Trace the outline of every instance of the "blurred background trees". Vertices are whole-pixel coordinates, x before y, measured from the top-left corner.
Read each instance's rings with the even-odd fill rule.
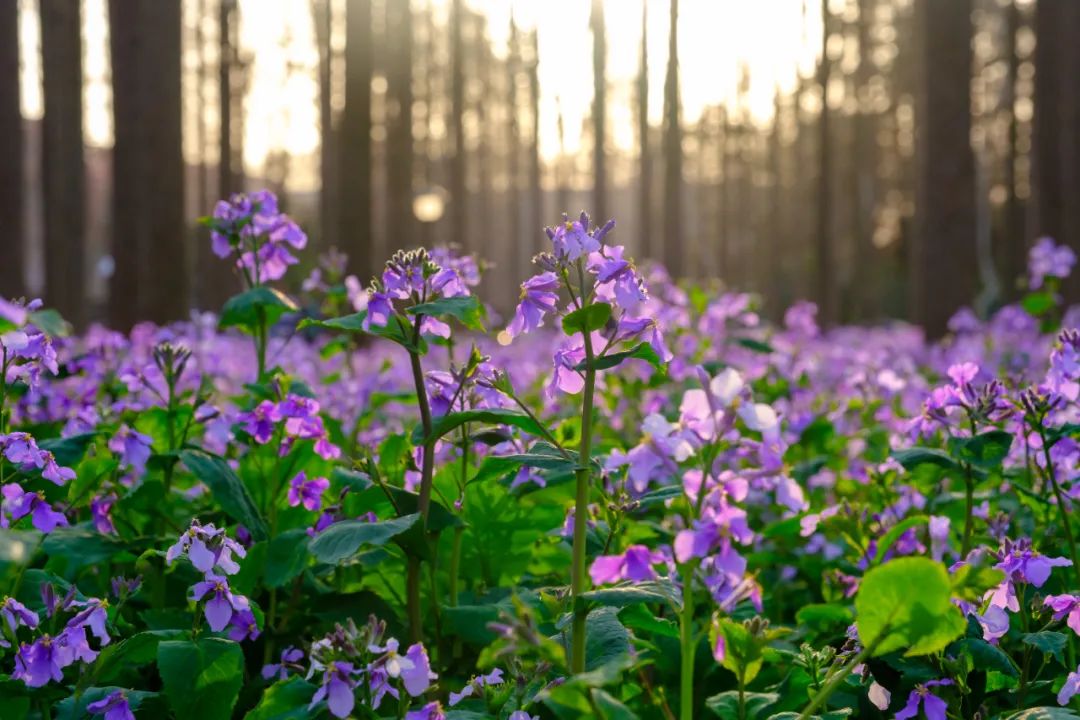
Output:
[[[733,0],[582,0],[554,3],[490,0],[0,0],[0,227],[5,232],[0,294],[41,296],[80,324],[98,319],[124,329],[141,319],[165,321],[217,306],[236,282],[193,222],[222,195],[265,186],[275,190],[321,252],[335,247],[349,255],[349,270],[366,280],[392,250],[417,244],[456,244],[493,262],[486,296],[506,308],[542,239],[540,225],[584,208],[620,222],[619,238],[636,257],[658,259],[674,274],[759,293],[773,316],[799,297],[816,300],[826,323],[908,318],[938,335],[963,303],[985,309],[1017,298],[1028,246],[1042,234],[1080,248],[1080,2],[1057,0],[776,0],[751,5]],[[1080,300],[1080,283],[1065,291]]]

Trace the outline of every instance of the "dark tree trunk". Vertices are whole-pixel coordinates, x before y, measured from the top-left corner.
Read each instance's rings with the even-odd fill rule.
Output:
[[[372,204],[371,91],[373,60],[371,51],[372,33],[371,29],[372,15],[371,0],[347,0],[346,11],[345,83],[345,103],[339,135],[340,153],[338,202],[340,215],[337,239],[348,258],[348,270],[365,283],[374,275]]]
[[[1027,244],[1024,229],[1023,209],[1016,190],[1017,184],[1016,164],[1020,156],[1018,151],[1019,123],[1016,112],[1017,87],[1020,63],[1016,40],[1020,27],[1020,11],[1015,2],[1011,0],[1006,9],[1006,32],[1007,76],[1005,82],[1005,102],[1007,106],[1007,142],[1004,179],[1007,194],[1004,211],[1002,239],[999,245],[998,259],[1001,270],[1003,295],[1006,301],[1014,300],[1019,296],[1018,281],[1025,271]]]
[[[837,314],[837,290],[835,276],[831,214],[832,210],[831,199],[831,156],[830,111],[828,103],[828,90],[831,73],[831,64],[828,55],[828,40],[831,27],[831,17],[827,2],[822,2],[822,32],[821,55],[818,78],[822,103],[819,119],[819,130],[818,149],[819,153],[816,210],[815,253],[815,296],[819,311],[819,321],[827,326],[835,322]]]
[[[416,236],[412,212],[413,148],[413,111],[412,70],[413,36],[410,2],[389,2],[386,7],[387,27],[386,35],[389,40],[387,115],[388,130],[387,137],[387,226],[388,252],[413,246]]]
[[[529,73],[531,129],[529,178],[531,201],[530,205],[531,213],[526,237],[533,239],[529,246],[532,253],[542,252],[546,238],[541,229],[544,223],[544,201],[541,180],[542,168],[540,154],[540,90],[538,74],[539,57],[538,30],[534,29],[531,34],[531,51]]]
[[[1034,97],[1035,104],[1033,124],[1033,155],[1032,159],[1034,200],[1033,204],[1035,235],[1061,239],[1063,206],[1061,182],[1062,99],[1061,92],[1062,86],[1061,63],[1063,51],[1061,33],[1069,0],[1038,0],[1035,10],[1035,31],[1036,35]]]
[[[112,0],[110,7],[114,94],[113,255],[117,264],[110,289],[109,318],[114,327],[125,329],[144,319],[161,323],[182,319],[188,312],[186,242],[184,207],[184,169],[181,134],[181,17],[179,0],[166,0],[155,4],[152,10],[139,0]]]
[[[450,160],[450,210],[451,242],[464,246],[467,231],[468,205],[468,194],[466,182],[466,157],[465,136],[463,118],[465,110],[465,61],[463,31],[464,0],[452,0],[450,11],[451,77],[450,89],[451,95],[450,123],[452,139],[452,154]]]
[[[1062,130],[1060,151],[1061,165],[1061,194],[1064,199],[1060,240],[1080,254],[1080,39],[1080,3],[1068,2],[1065,7],[1063,20],[1060,30],[1062,41],[1061,80],[1061,94]],[[1063,293],[1067,302],[1072,303],[1080,301],[1080,277],[1075,271],[1063,284]]]
[[[923,41],[922,74],[922,91],[917,111],[917,168],[916,227],[912,238],[911,269],[911,296],[912,318],[924,327],[929,337],[938,337],[946,332],[948,319],[961,307],[973,301],[976,293],[975,179],[973,154],[970,142],[971,110],[970,106],[971,56],[971,0],[920,0],[916,7],[919,34]]]
[[[643,0],[639,70],[636,85],[637,130],[639,149],[639,187],[638,198],[639,226],[638,230],[639,244],[638,251],[645,257],[656,260],[659,256],[658,247],[652,232],[652,162],[649,133],[648,100],[649,85],[648,72],[647,32],[648,18],[648,1]]]
[[[506,60],[506,107],[507,115],[505,143],[508,182],[507,191],[507,200],[509,208],[508,224],[509,260],[510,277],[518,277],[525,269],[523,260],[525,239],[522,234],[521,223],[519,156],[520,147],[519,142],[517,78],[519,65],[518,30],[511,12],[508,46],[508,56]]]
[[[333,22],[332,3],[328,0],[312,0],[312,14],[319,57],[318,69],[319,87],[320,162],[319,215],[320,236],[318,245],[325,248],[338,246],[337,235],[338,224],[336,208],[336,194],[337,190],[335,134],[333,122],[332,96],[333,92],[331,71],[333,56],[331,41],[331,34]]]
[[[592,0],[590,21],[593,43],[593,70],[594,92],[592,108],[593,134],[593,163],[594,185],[592,213],[596,222],[601,224],[607,221],[607,178],[605,144],[606,140],[606,60],[607,50],[603,0]]]
[[[6,238],[3,262],[0,262],[0,297],[15,298],[25,294],[24,271],[25,242],[23,214],[24,189],[23,132],[19,80],[18,3],[13,0],[0,2],[0,225]]]
[[[85,271],[85,171],[82,126],[82,61],[80,4],[66,0],[40,0],[44,112],[42,122],[45,276],[45,301],[78,327],[86,320]]]
[[[677,33],[678,15],[678,0],[670,0],[669,55],[665,83],[665,112],[664,145],[665,167],[664,192],[664,216],[663,221],[665,241],[664,258],[673,277],[677,278],[683,276],[686,270],[685,248],[683,243],[682,216],[682,136],[681,130]]]

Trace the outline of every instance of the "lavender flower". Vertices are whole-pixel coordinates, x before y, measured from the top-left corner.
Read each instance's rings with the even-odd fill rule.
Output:
[[[589,571],[594,585],[608,584],[626,580],[633,582],[641,582],[656,579],[657,575],[652,566],[665,560],[664,555],[656,551],[651,551],[643,545],[631,545],[622,555],[599,556],[595,559]]]
[[[208,574],[205,580],[196,584],[192,590],[192,600],[198,602],[209,596],[204,609],[205,617],[211,629],[215,632],[223,631],[229,624],[235,613],[249,610],[249,602],[244,596],[233,594],[230,589],[227,578],[218,575]]]
[[[124,691],[118,689],[100,700],[87,705],[87,711],[94,715],[104,715],[104,720],[135,720]]]
[[[927,720],[946,720],[947,703],[930,692],[929,688],[952,685],[954,681],[947,679],[933,680],[917,686],[909,695],[908,700],[903,709],[895,715],[896,720],[906,720],[914,717],[919,713],[920,704]]]
[[[290,482],[288,493],[288,503],[292,507],[302,504],[308,511],[318,511],[321,506],[321,496],[329,487],[330,483],[326,478],[318,477],[308,480],[305,473],[301,470]]]

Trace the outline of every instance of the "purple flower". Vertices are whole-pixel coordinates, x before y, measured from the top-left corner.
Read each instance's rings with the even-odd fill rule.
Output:
[[[227,577],[208,574],[205,580],[196,584],[192,590],[192,600],[198,602],[208,595],[210,596],[205,605],[204,612],[207,621],[211,629],[215,632],[220,632],[228,625],[233,616],[234,612],[249,610],[249,604],[246,598],[240,595],[234,595],[229,588]]]
[[[414,697],[419,697],[430,687],[431,681],[437,679],[438,675],[432,672],[426,651],[422,644],[416,643],[408,648],[405,657],[409,663],[402,665],[400,676],[407,692]]]
[[[242,558],[247,555],[244,547],[227,536],[224,529],[216,529],[213,524],[202,525],[193,520],[190,528],[182,534],[175,544],[170,547],[166,553],[166,563],[170,565],[178,557],[186,552],[191,563],[203,573],[210,573],[216,565],[226,574],[234,574],[239,571],[239,565],[233,558],[233,553]]]
[[[516,710],[508,716],[507,720],[539,720],[539,716],[532,716],[527,712],[523,710]]]
[[[1054,620],[1059,621],[1067,616],[1067,625],[1076,633],[1080,636],[1080,597],[1070,594],[1056,595],[1047,596],[1044,601],[1045,606],[1051,608],[1054,612]]]
[[[72,606],[84,608],[68,621],[67,628],[85,627],[90,629],[91,633],[100,641],[103,646],[109,644],[111,640],[107,632],[106,624],[108,619],[107,612],[108,602],[98,599],[92,598],[85,601],[72,601]]]
[[[559,281],[554,272],[543,272],[522,283],[520,299],[514,317],[506,331],[511,338],[537,329],[543,326],[545,314],[557,311]]]
[[[663,562],[664,558],[663,554],[657,551],[652,551],[642,545],[631,545],[622,555],[598,556],[594,561],[589,571],[594,585],[608,584],[624,580],[639,582],[654,580],[657,576],[651,565]]]
[[[336,661],[330,664],[325,670],[322,684],[314,695],[308,709],[325,700],[331,714],[339,718],[347,718],[351,713],[355,703],[354,690],[356,683],[354,676],[358,672],[351,663]]]
[[[94,497],[91,502],[91,512],[95,528],[99,533],[106,534],[116,534],[116,528],[110,516],[111,510],[117,499],[115,494],[110,493],[108,494]]]
[[[291,480],[288,492],[288,503],[292,507],[302,504],[308,511],[318,511],[321,506],[321,496],[329,487],[330,483],[326,478],[318,477],[308,480],[305,472],[301,471]]]
[[[265,665],[262,669],[261,674],[263,678],[268,680],[272,678],[279,680],[283,680],[288,677],[289,669],[300,670],[298,663],[303,659],[304,655],[303,650],[290,646],[284,649],[281,653],[279,662]]]
[[[145,472],[146,465],[151,455],[151,449],[152,441],[151,437],[142,433],[135,431],[125,424],[121,426],[108,442],[108,449],[121,456],[120,465],[121,469],[132,469],[138,477]]]
[[[588,232],[589,216],[583,212],[578,220],[571,221],[567,218],[560,224],[552,228],[545,229],[552,242],[555,254],[559,259],[571,262],[582,256],[599,250],[602,237],[614,226],[614,221],[610,221],[602,228],[591,234]]]
[[[60,681],[63,677],[62,669],[71,662],[64,662],[64,654],[54,638],[46,634],[40,637],[32,644],[21,644],[15,658],[15,669],[12,673],[12,678],[21,680],[29,687],[42,687],[52,681]]]
[[[249,608],[243,608],[234,613],[229,622],[229,628],[228,638],[236,642],[241,642],[247,640],[253,640],[257,639],[260,633],[256,618]]]
[[[10,523],[14,523],[27,515],[31,515],[33,527],[45,534],[51,533],[57,526],[64,526],[68,524],[66,517],[61,513],[54,510],[46,500],[43,493],[25,492],[17,483],[9,483],[0,488],[0,494],[3,498],[2,507],[10,516]],[[6,517],[0,517],[0,526],[7,526],[8,521]]]
[[[1059,704],[1063,706],[1068,704],[1074,696],[1080,693],[1080,667],[1075,671],[1069,673],[1064,684],[1057,695],[1057,700]]]
[[[931,555],[934,560],[939,562],[941,561],[948,546],[950,530],[950,519],[945,516],[931,516],[929,519],[928,528],[931,544]]]
[[[13,634],[15,633],[19,626],[24,626],[33,629],[37,627],[39,623],[39,616],[17,600],[11,597],[5,597],[0,604],[0,619],[4,620]],[[0,642],[4,642],[1,637]]]
[[[275,424],[282,419],[282,415],[277,404],[269,400],[263,400],[249,412],[241,413],[238,417],[238,421],[243,425],[243,429],[259,444],[264,444],[270,441],[274,432]]]
[[[497,668],[488,674],[474,677],[468,684],[463,687],[461,691],[456,693],[452,691],[449,694],[449,706],[452,707],[456,705],[466,698],[481,691],[485,686],[501,684],[503,681],[503,674],[501,669]]]
[[[909,695],[907,703],[902,710],[895,715],[896,720],[905,720],[916,717],[921,703],[926,720],[946,720],[947,703],[934,695],[928,689],[932,687],[953,685],[953,681],[948,679],[934,680],[917,686]]]
[[[95,715],[104,714],[104,720],[135,720],[135,717],[131,710],[125,694],[123,690],[117,690],[107,696],[101,700],[87,705],[87,711]]]
[[[1029,284],[1032,289],[1041,289],[1045,277],[1067,278],[1076,262],[1076,254],[1066,245],[1057,246],[1050,237],[1041,237],[1029,251],[1028,263],[1029,267]]]
[[[434,701],[425,705],[418,710],[406,712],[405,720],[446,720],[446,715],[438,701]]]

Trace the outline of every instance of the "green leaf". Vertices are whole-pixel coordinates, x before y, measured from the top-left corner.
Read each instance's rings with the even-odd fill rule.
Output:
[[[985,595],[986,591],[998,585],[1004,578],[1004,572],[988,565],[973,564],[969,563],[958,568],[952,575],[952,596],[974,603],[979,603]]]
[[[620,662],[630,653],[630,632],[619,622],[616,608],[605,607],[591,611],[586,618],[586,670],[592,671],[613,662]]]
[[[730,690],[713,696],[706,699],[706,707],[715,714],[725,719],[740,717],[740,693],[736,690]],[[781,696],[777,693],[767,692],[744,692],[745,710],[745,717],[749,719],[763,717],[768,708],[779,702]]]
[[[612,309],[608,303],[596,302],[570,313],[563,318],[562,325],[565,332],[569,335],[576,333],[589,333],[604,328],[611,317]]]
[[[544,442],[536,442],[526,453],[503,455],[490,455],[484,458],[475,476],[470,480],[470,484],[504,477],[516,471],[523,466],[558,472],[571,472],[577,467],[577,454],[570,451],[570,461],[554,446]]]
[[[307,532],[306,528],[293,528],[282,533],[270,541],[268,545],[264,578],[267,587],[276,588],[283,586],[299,575],[305,569],[309,557],[308,546],[311,539]]]
[[[882,536],[878,542],[874,560],[875,563],[881,563],[887,553],[902,535],[912,528],[929,523],[929,520],[927,516],[916,516],[905,519],[892,527]]]
[[[127,543],[115,536],[102,534],[82,526],[59,527],[42,540],[42,548],[51,558],[65,558],[68,562],[68,570],[74,570],[89,566],[95,566],[107,563],[119,554],[129,549]]]
[[[1056,301],[1053,293],[1045,291],[1041,291],[1028,294],[1021,300],[1021,304],[1025,311],[1031,315],[1037,317],[1041,316],[1055,307]]]
[[[671,619],[657,617],[648,609],[641,604],[630,605],[619,611],[619,619],[625,627],[640,632],[647,632],[660,636],[672,638],[680,638],[679,626]]]
[[[302,720],[312,717],[312,713],[308,708],[317,687],[298,677],[294,677],[275,683],[266,689],[257,706],[245,715],[245,720]]]
[[[354,555],[361,546],[380,546],[410,529],[421,517],[415,513],[398,518],[377,522],[369,522],[361,520],[347,520],[333,524],[313,539],[309,545],[310,552],[319,562],[335,564]]]
[[[860,640],[865,647],[874,647],[873,655],[878,656],[904,649],[907,656],[925,655],[941,650],[964,632],[966,625],[960,612],[951,602],[951,583],[944,565],[926,558],[906,557],[896,559],[868,571],[862,579],[855,601],[857,627]]]
[[[622,608],[630,605],[644,603],[654,603],[667,604],[674,608],[681,602],[671,581],[662,580],[631,584],[594,590],[584,593],[580,596],[587,601],[601,606]]]
[[[747,349],[763,354],[770,354],[776,351],[769,343],[751,338],[738,338],[736,341],[739,345]]]
[[[265,286],[258,286],[242,293],[233,296],[224,303],[219,321],[219,328],[239,327],[251,330],[259,326],[261,311],[263,320],[268,327],[285,313],[297,310],[297,305],[288,297],[278,290]]]
[[[178,718],[198,718],[202,720],[229,720],[243,682],[244,658],[240,646],[234,642],[218,638],[205,638],[198,641],[162,641],[157,648],[158,668],[170,708]]]
[[[419,446],[438,439],[464,424],[478,422],[509,425],[520,429],[534,436],[539,436],[543,434],[543,428],[531,417],[523,413],[509,409],[495,408],[491,409],[478,409],[452,413],[439,417],[434,420],[431,434],[425,438],[422,425],[417,425],[412,434],[412,444]]]
[[[605,370],[617,366],[627,359],[637,359],[646,361],[655,368],[660,369],[664,367],[664,362],[648,342],[641,342],[628,350],[604,355],[594,359],[592,366],[594,370]],[[583,361],[574,366],[576,370],[583,371],[588,367],[587,361]]]
[[[668,485],[646,493],[637,500],[640,507],[650,507],[654,505],[663,504],[670,500],[678,499],[684,497],[684,491],[681,485]]]
[[[267,526],[245,485],[224,459],[200,450],[189,450],[180,451],[180,458],[184,465],[201,481],[209,487],[214,497],[226,513],[246,526],[255,540],[265,540],[268,536]]]
[[[127,670],[149,664],[155,661],[159,644],[164,641],[176,640],[184,635],[185,631],[177,630],[155,630],[138,633],[117,643],[111,644],[102,649],[87,678],[87,682],[102,682],[107,683],[115,681]]]
[[[960,461],[987,470],[998,468],[1008,453],[1014,437],[1009,433],[999,430],[992,430],[969,438],[953,437],[949,439],[948,446],[951,454]]]
[[[71,324],[66,321],[57,310],[49,308],[29,313],[28,321],[50,336],[55,337],[65,337],[71,334],[72,328]]]
[[[1012,677],[1018,677],[1019,673],[1015,665],[1007,654],[994,645],[987,642],[981,638],[967,637],[961,639],[949,648],[952,654],[952,649],[965,650],[971,655],[975,667],[985,670],[995,670]]]
[[[331,330],[337,330],[360,334],[366,334],[382,338],[394,342],[409,351],[424,355],[427,350],[427,344],[422,337],[418,343],[413,343],[413,331],[404,320],[399,320],[397,315],[386,326],[370,325],[368,329],[362,327],[367,313],[366,310],[358,313],[331,319],[319,320],[308,318],[301,321],[298,325],[298,329],[303,329],[307,327],[318,327]]]
[[[811,604],[801,607],[796,614],[796,620],[800,626],[804,626],[818,633],[825,633],[840,628],[845,628],[850,625],[854,617],[852,611],[846,606],[835,604]]]
[[[93,432],[74,435],[64,438],[53,438],[39,441],[38,446],[42,449],[52,452],[57,463],[62,466],[74,467],[82,460],[92,442],[98,437],[98,433]]]
[[[1039,650],[1045,655],[1050,655],[1057,659],[1059,662],[1064,663],[1063,652],[1068,639],[1064,633],[1049,631],[1039,631],[1041,632],[1029,633],[1021,635],[1022,642]]]
[[[631,710],[624,704],[602,689],[596,688],[591,689],[594,705],[600,712],[602,720],[638,720],[638,715]]]
[[[1076,720],[1080,717],[1075,712],[1068,708],[1062,707],[1035,707],[1015,712],[1001,717],[1001,720]]]
[[[961,468],[958,464],[948,453],[938,449],[918,447],[894,451],[892,455],[905,469],[910,471],[921,465],[928,464],[946,469],[957,470]]]
[[[709,638],[710,646],[715,647],[718,637],[722,635],[725,642],[725,653],[722,665],[738,677],[742,674],[745,684],[752,682],[760,671],[763,664],[763,647],[766,640],[762,637],[756,637],[742,624],[727,618],[723,618],[710,629]]]
[[[443,298],[432,302],[415,305],[407,309],[408,313],[416,316],[423,315],[435,317],[445,321],[449,318],[453,318],[469,329],[481,332],[485,330],[482,322],[484,310],[477,297],[469,295],[447,298]]]

